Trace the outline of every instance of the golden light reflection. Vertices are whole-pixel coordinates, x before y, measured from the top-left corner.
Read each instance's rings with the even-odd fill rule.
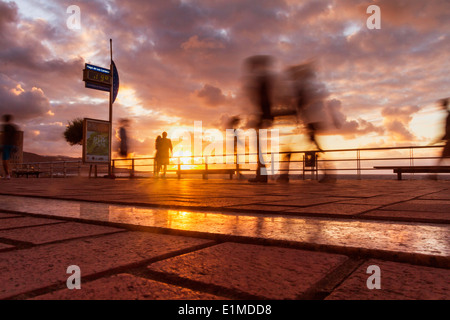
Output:
[[[192,163],[201,163],[201,157],[192,157],[192,152],[188,150],[179,149],[181,150],[175,150],[172,156],[172,163],[176,165],[181,164],[180,167],[181,171],[182,170],[203,169],[203,165],[200,164],[196,165]]]

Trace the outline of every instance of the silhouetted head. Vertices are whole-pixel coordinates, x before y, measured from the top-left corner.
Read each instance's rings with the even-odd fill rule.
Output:
[[[127,126],[129,123],[129,119],[123,118],[121,120],[120,118],[120,122],[119,120],[121,126]]]
[[[249,72],[253,72],[261,70],[266,70],[270,68],[273,64],[274,60],[272,56],[268,55],[254,55],[256,56],[252,56],[245,59],[244,63],[246,67]]]
[[[4,114],[6,115],[3,115],[3,121],[7,123],[13,120],[11,119],[13,118],[12,115],[8,114]]]
[[[162,134],[163,138],[166,138],[167,136],[167,132],[163,132]]]
[[[446,99],[441,99],[440,102],[441,106],[445,109],[449,108],[448,107],[449,102],[450,98],[444,98]]]
[[[238,116],[233,116],[229,121],[229,126],[231,126],[231,128],[236,128],[241,120],[240,119]]]

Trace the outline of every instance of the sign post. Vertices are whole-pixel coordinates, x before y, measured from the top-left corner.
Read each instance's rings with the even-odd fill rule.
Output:
[[[112,48],[112,39],[110,39],[110,72],[111,76],[110,80],[109,109],[109,120],[110,124],[109,131],[109,137],[110,141],[109,146],[109,155],[108,170],[108,174],[109,178],[113,178],[112,167],[111,163],[112,159],[112,123],[113,111],[112,107],[113,103],[113,69]]]
[[[112,57],[112,39],[110,39],[110,69],[108,69],[89,64],[85,64],[85,68],[83,71],[83,81],[85,81],[85,87],[87,88],[109,92],[109,114],[108,145],[107,156],[108,166],[108,177],[113,179],[112,167],[111,163],[112,159],[112,130],[113,108],[113,104],[117,96],[119,87],[119,79],[118,72]],[[83,160],[88,161],[85,157],[85,146],[83,149]],[[91,121],[102,121],[100,120],[88,119]],[[85,135],[84,136],[86,141],[89,138]],[[104,163],[105,161],[104,156],[102,158]],[[83,132],[87,135],[87,130]],[[89,123],[84,125],[87,127]]]

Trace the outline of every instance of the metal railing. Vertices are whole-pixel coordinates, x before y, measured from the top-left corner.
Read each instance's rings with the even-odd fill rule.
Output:
[[[69,161],[61,161],[39,162],[15,163],[12,164],[12,172],[17,175],[21,173],[26,173],[30,174],[35,173],[39,173],[39,176],[44,177],[48,177],[53,178],[58,177],[81,176],[83,164],[81,160],[73,160]]]
[[[363,172],[375,171],[379,174],[384,172],[374,168],[376,164],[387,161],[394,162],[399,166],[434,165],[440,157],[437,151],[444,145],[435,145],[431,146],[413,146],[343,149],[331,149],[320,152],[311,150],[295,151],[287,151],[275,153],[266,153],[264,158],[269,176],[287,172],[295,174],[301,174],[305,179],[305,173],[311,173],[311,177],[317,177],[319,171],[330,172],[353,172],[357,178],[361,178]],[[214,156],[195,155],[187,156],[176,156],[171,158],[171,163],[168,167],[168,172],[176,173],[180,178],[180,172],[195,168],[197,173],[200,168],[207,174],[209,170],[213,174],[214,167],[233,168],[236,175],[255,170],[257,153],[246,153],[244,154],[229,154]],[[155,171],[155,157],[135,158],[112,159],[113,173],[117,174],[118,168],[128,170],[129,177],[144,176],[149,174],[154,175]],[[214,161],[216,157],[228,158],[233,157],[234,161],[230,163],[222,163],[216,164]],[[255,160],[242,163],[237,161],[238,157],[253,158]],[[315,159],[314,164],[308,163],[307,156],[312,154]],[[283,156],[291,154],[290,161],[285,160]],[[379,156],[372,156],[373,153],[383,153]],[[429,150],[434,150],[434,154],[430,154]],[[395,156],[388,155],[395,152]],[[428,152],[423,155],[423,151]]]
[[[309,172],[312,179],[317,178],[319,171],[326,172],[350,172],[360,180],[363,172],[370,174],[376,170],[377,174],[388,173],[392,175],[392,171],[374,169],[381,162],[387,162],[391,165],[408,166],[435,165],[440,156],[438,152],[444,145],[434,145],[432,146],[413,146],[343,149],[331,149],[320,152],[312,150],[294,151],[284,151],[276,153],[267,153],[263,155],[266,165],[267,174],[273,176],[282,173],[300,174],[304,178]],[[238,175],[255,172],[257,163],[256,161],[257,153],[216,155],[214,156],[196,155],[171,157],[167,170],[169,174],[175,173],[180,179],[181,172],[185,173],[192,169],[192,173],[202,171],[204,177],[209,173],[223,172],[217,168],[234,170],[234,174]],[[40,176],[49,177],[65,177],[86,175],[89,169],[89,177],[95,165],[95,177],[97,177],[97,165],[100,169],[100,174],[108,172],[108,164],[83,164],[81,160],[70,161],[33,162],[13,164],[13,172],[18,171],[41,172]],[[143,157],[141,158],[120,158],[112,159],[111,163],[113,174],[119,177],[143,177],[155,175],[155,157]],[[217,156],[227,160],[226,163],[216,163]],[[289,153],[290,161],[284,159]],[[237,159],[247,159],[243,163]],[[313,159],[309,159],[312,155]]]

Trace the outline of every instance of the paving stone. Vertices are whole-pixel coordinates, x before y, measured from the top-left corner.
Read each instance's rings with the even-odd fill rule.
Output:
[[[0,243],[0,252],[3,251],[8,250],[14,248],[14,246],[2,243]]]
[[[418,199],[423,200],[450,200],[450,194],[449,190],[445,190],[445,191],[438,192],[422,196]]]
[[[54,225],[36,226],[24,228],[0,231],[0,238],[4,238],[37,244],[41,244],[56,241],[65,240],[73,238],[118,232],[124,229],[122,229],[78,223],[74,222],[63,223]]]
[[[340,215],[352,215],[361,213],[366,211],[375,209],[380,206],[374,205],[359,205],[351,204],[333,203],[329,203],[331,204],[326,204],[294,209],[285,211],[288,212],[311,213],[333,214]]]
[[[396,194],[395,195],[391,195],[385,196],[387,195],[373,197],[369,198],[349,199],[343,200],[338,203],[355,204],[378,205],[387,205],[400,202],[401,201],[406,201],[411,199],[415,197],[410,195],[405,195],[401,196]]]
[[[450,222],[450,212],[445,213],[441,212],[412,211],[388,210],[374,210],[366,213],[362,214],[362,216],[367,217],[371,217],[384,218],[387,220],[394,218],[401,218],[412,221],[419,219],[433,221],[433,220],[441,222]]]
[[[257,211],[281,212],[289,210],[293,210],[297,208],[295,207],[284,206],[280,206],[261,204],[250,204],[248,205],[239,205],[226,207],[226,208],[235,209],[239,209]]]
[[[296,207],[303,207],[322,204],[331,203],[346,199],[347,198],[337,197],[326,197],[314,195],[315,196],[307,197],[302,196],[301,198],[278,201],[264,202],[264,204],[273,205],[293,206]]]
[[[21,217],[20,215],[9,213],[4,213],[0,212],[0,219],[7,218]]]
[[[431,212],[450,213],[450,201],[442,200],[412,200],[402,203],[396,204],[389,206],[383,207],[383,209],[390,210],[415,211],[426,211]]]
[[[32,226],[50,224],[60,223],[64,222],[61,220],[49,219],[45,218],[27,217],[17,217],[19,218],[1,219],[0,222],[0,230],[15,228]]]
[[[177,286],[138,277],[128,274],[119,274],[109,277],[103,278],[90,282],[81,284],[81,289],[64,289],[60,290],[33,298],[33,300],[210,300],[225,299],[225,298]]]
[[[421,300],[450,300],[450,270],[384,261],[376,260],[370,260],[364,264],[357,270],[327,297],[328,300],[404,300],[410,299]],[[367,284],[368,279],[373,275],[373,271],[367,272],[368,267],[372,265],[380,267],[380,285],[381,289],[368,289]],[[374,283],[372,278],[369,283]]]
[[[327,196],[340,197],[352,199],[361,198],[367,198],[384,195],[386,193],[382,191],[379,192],[367,190],[365,190],[361,188],[355,189],[351,188],[347,189],[336,186],[331,190],[322,190],[321,188],[317,188],[318,190],[310,193],[316,196]]]
[[[170,253],[208,243],[209,241],[199,239],[139,232],[125,232],[91,238],[74,240],[62,243],[40,246],[24,249],[0,253],[0,284],[0,300],[9,297],[66,281],[69,276],[66,272],[68,266],[75,265],[80,267],[82,277],[111,269],[141,262],[166,255]]]
[[[180,277],[204,283],[219,286],[257,296],[272,299],[295,299],[336,267],[346,261],[347,257],[339,255],[292,249],[231,243],[225,243],[151,264],[148,268],[153,272],[166,273]]]

